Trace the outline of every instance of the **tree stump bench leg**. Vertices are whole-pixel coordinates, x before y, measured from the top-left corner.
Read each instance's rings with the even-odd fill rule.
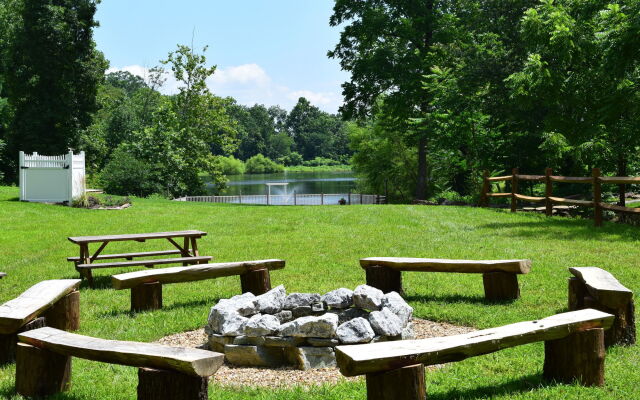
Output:
[[[137,389],[138,400],[208,400],[208,378],[195,376],[191,376],[171,371],[153,369],[149,368],[139,368],[138,373],[139,382]]]
[[[240,275],[242,293],[250,292],[257,296],[265,293],[271,290],[270,274],[268,269],[264,268],[248,272]]]
[[[367,285],[377,288],[385,293],[385,294],[394,291],[403,296],[402,279],[401,271],[382,266],[370,266],[365,269],[366,275],[366,279]]]
[[[584,309],[584,298],[588,295],[586,287],[582,281],[575,277],[571,277],[568,281],[568,303],[569,311],[575,311],[579,310]]]
[[[423,364],[419,364],[385,372],[368,374],[366,376],[367,400],[426,400],[425,369]]]
[[[483,282],[485,293],[485,298],[489,301],[504,301],[515,300],[520,297],[520,292],[517,275],[516,274],[501,272],[489,272],[487,273],[483,273]]]
[[[44,327],[46,326],[46,318],[40,317],[28,323],[17,332],[12,334],[0,334],[0,365],[2,365],[14,362],[16,358],[17,335],[20,333]]]
[[[49,309],[43,315],[46,320],[46,326],[67,331],[75,331],[79,329],[80,325],[80,294],[77,290],[70,293],[58,301]]]
[[[162,308],[162,284],[158,282],[153,282],[151,283],[145,283],[131,288],[131,312],[137,312],[156,310]]]
[[[15,382],[17,394],[27,397],[35,397],[48,396],[68,390],[70,384],[71,368],[71,357],[61,355],[29,345],[22,343],[18,343],[16,355],[16,378]]]
[[[604,367],[605,359],[604,330],[600,328],[595,328],[572,334],[562,339],[545,341],[545,357],[543,375],[545,379],[566,383],[572,383],[576,381],[585,386],[604,386]]]

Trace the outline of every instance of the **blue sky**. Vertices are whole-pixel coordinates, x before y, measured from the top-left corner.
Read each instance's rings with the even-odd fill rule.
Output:
[[[289,110],[303,94],[313,103],[328,112],[335,112],[342,101],[340,84],[349,78],[347,73],[341,71],[337,61],[328,59],[325,54],[338,42],[340,30],[329,26],[328,21],[332,12],[333,0],[180,0],[103,0],[99,6],[96,18],[100,24],[95,33],[96,44],[110,62],[113,69],[124,69],[143,76],[148,68],[154,66],[179,44],[191,44],[193,36],[194,47],[201,48],[208,44],[207,63],[218,66],[218,70],[208,84],[216,95],[235,97],[240,103],[250,105],[256,103],[271,105],[277,104]],[[176,83],[169,80],[163,89],[167,94],[176,90]]]

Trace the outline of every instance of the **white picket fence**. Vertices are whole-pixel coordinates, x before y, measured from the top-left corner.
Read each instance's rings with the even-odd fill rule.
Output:
[[[299,194],[295,193],[287,195],[247,195],[225,196],[188,196],[176,199],[174,200],[179,201],[217,203],[243,204],[258,205],[339,205],[342,199],[346,205],[359,205],[386,204],[386,197],[378,195],[348,193],[346,194]]]
[[[71,152],[65,155],[53,156],[44,156],[37,153],[27,154],[20,152],[19,157],[19,172],[20,200],[34,202],[71,203],[73,199],[84,194],[86,189],[85,180],[85,152],[75,155]]]

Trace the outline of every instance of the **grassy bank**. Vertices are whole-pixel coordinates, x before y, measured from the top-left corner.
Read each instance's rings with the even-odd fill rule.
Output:
[[[352,166],[344,164],[346,165],[321,166],[293,166],[285,167],[285,172],[348,172],[352,171]]]
[[[68,236],[198,229],[209,232],[199,245],[201,254],[214,256],[216,261],[280,258],[287,260],[286,269],[272,273],[272,285],[284,284],[288,291],[324,292],[340,287],[354,288],[365,281],[357,260],[367,256],[404,256],[483,259],[532,258],[533,273],[520,277],[522,298],[511,304],[486,304],[483,298],[482,278],[478,275],[421,273],[405,274],[406,296],[418,317],[484,328],[548,316],[566,310],[568,267],[593,265],[608,269],[634,292],[640,285],[640,254],[637,228],[606,223],[602,229],[594,229],[590,220],[551,218],[530,214],[513,214],[497,210],[454,207],[405,206],[295,207],[259,207],[135,199],[133,207],[119,211],[101,211],[17,202],[18,189],[0,187],[0,269],[10,275],[0,282],[0,303],[5,302],[41,280],[77,277],[66,257],[77,254],[77,247],[66,240]],[[542,399],[601,399],[640,398],[639,347],[609,349],[606,366],[606,387],[590,388],[544,382],[541,378],[543,343],[537,343],[459,362],[426,374],[429,399]],[[129,314],[129,292],[111,290],[109,276],[119,270],[96,270],[97,288],[81,287],[81,334],[121,340],[152,341],[166,335],[204,326],[209,309],[218,299],[239,293],[239,278],[231,278],[165,286],[164,291],[165,309],[149,313]],[[59,399],[136,399],[136,369],[74,359],[72,390]],[[214,380],[209,391],[211,399],[365,399],[364,381],[311,390],[233,389],[218,387]],[[15,365],[0,367],[0,399],[20,398],[13,393]],[[153,249],[167,248],[163,243],[114,245],[107,251]]]

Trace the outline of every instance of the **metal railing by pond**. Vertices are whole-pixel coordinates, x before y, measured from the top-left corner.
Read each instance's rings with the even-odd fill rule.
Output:
[[[299,194],[295,193],[284,195],[246,195],[224,196],[188,196],[175,199],[177,201],[220,203],[258,205],[343,205],[363,205],[386,204],[386,197],[379,195],[349,193],[343,194]]]

